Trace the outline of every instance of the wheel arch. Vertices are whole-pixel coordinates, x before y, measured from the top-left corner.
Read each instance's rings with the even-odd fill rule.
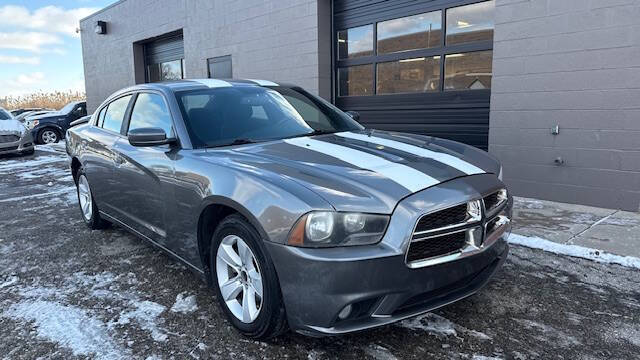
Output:
[[[211,238],[221,220],[232,214],[238,214],[244,217],[258,232],[263,241],[269,241],[269,236],[259,221],[250,211],[240,204],[233,200],[222,196],[211,196],[203,200],[199,213],[197,227],[197,237],[199,257],[201,261],[207,281],[210,285],[213,284],[209,267],[209,262]]]
[[[78,174],[82,166],[80,161],[79,160],[75,155],[72,159],[71,163],[71,167],[72,175],[74,181],[77,185],[78,179]]]
[[[40,140],[40,136],[42,132],[48,129],[50,129],[54,130],[58,133],[59,137],[59,141],[63,139],[64,139],[65,133],[65,132],[62,127],[56,124],[50,123],[46,123],[41,125],[38,129],[36,133],[36,139],[33,140]]]

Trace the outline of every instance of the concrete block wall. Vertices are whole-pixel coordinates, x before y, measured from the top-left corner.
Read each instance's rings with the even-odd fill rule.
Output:
[[[640,199],[640,0],[496,0],[496,24],[494,44],[493,83],[491,103],[489,150],[503,162],[505,181],[516,195],[635,211],[639,211]],[[550,129],[559,126],[559,134],[553,135]],[[556,164],[555,159],[562,159],[564,164]]]
[[[134,75],[137,71],[134,59],[134,43],[173,31],[182,30],[184,38],[185,72],[187,78],[207,78],[207,59],[231,54],[233,77],[266,79],[297,84],[326,98],[330,98],[331,65],[320,60],[319,54],[330,52],[329,34],[318,34],[321,28],[323,32],[330,24],[329,8],[323,1],[311,0],[236,0],[123,0],[81,21],[83,54],[88,105],[90,111],[94,109],[113,91],[142,81]],[[108,25],[108,35],[97,35],[92,31],[96,20],[106,21]]]

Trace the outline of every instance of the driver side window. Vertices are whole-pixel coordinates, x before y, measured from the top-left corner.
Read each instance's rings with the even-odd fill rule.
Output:
[[[131,118],[128,131],[130,131],[134,129],[154,127],[163,129],[168,137],[172,137],[172,120],[168,109],[162,96],[157,94],[149,93],[140,93],[137,97],[131,114]]]

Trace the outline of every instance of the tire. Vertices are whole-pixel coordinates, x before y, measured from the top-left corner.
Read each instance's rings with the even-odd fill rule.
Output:
[[[245,336],[257,340],[265,340],[280,335],[287,330],[286,316],[279,284],[275,269],[258,233],[254,227],[243,217],[236,213],[227,217],[218,225],[211,240],[210,255],[210,268],[212,273],[213,287],[220,304],[229,321]],[[225,301],[221,284],[226,284],[224,292],[227,296]],[[230,251],[234,252],[233,256],[229,257]],[[257,278],[261,279],[258,287]],[[251,307],[252,299],[255,306]],[[248,248],[249,252],[241,250]],[[242,252],[246,256],[239,256]],[[262,291],[262,296],[260,296],[260,287]],[[246,307],[250,310],[245,312]]]
[[[81,216],[87,226],[93,230],[104,229],[110,224],[101,218],[99,212],[98,208],[94,199],[86,176],[81,169],[78,174],[78,178],[76,184],[76,189]]]
[[[38,133],[38,140],[40,144],[47,144],[56,143],[60,141],[61,137],[58,131],[54,129],[50,128],[45,128]]]

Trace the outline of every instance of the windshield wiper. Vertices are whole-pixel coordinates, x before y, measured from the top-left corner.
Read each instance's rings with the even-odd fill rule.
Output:
[[[258,141],[248,138],[236,138],[230,142],[221,144],[209,145],[205,147],[211,148],[228,146],[237,145],[250,144],[257,143]]]
[[[337,132],[336,131],[320,129],[316,129],[311,132],[304,135],[308,136],[323,135],[329,134],[333,134]]]

